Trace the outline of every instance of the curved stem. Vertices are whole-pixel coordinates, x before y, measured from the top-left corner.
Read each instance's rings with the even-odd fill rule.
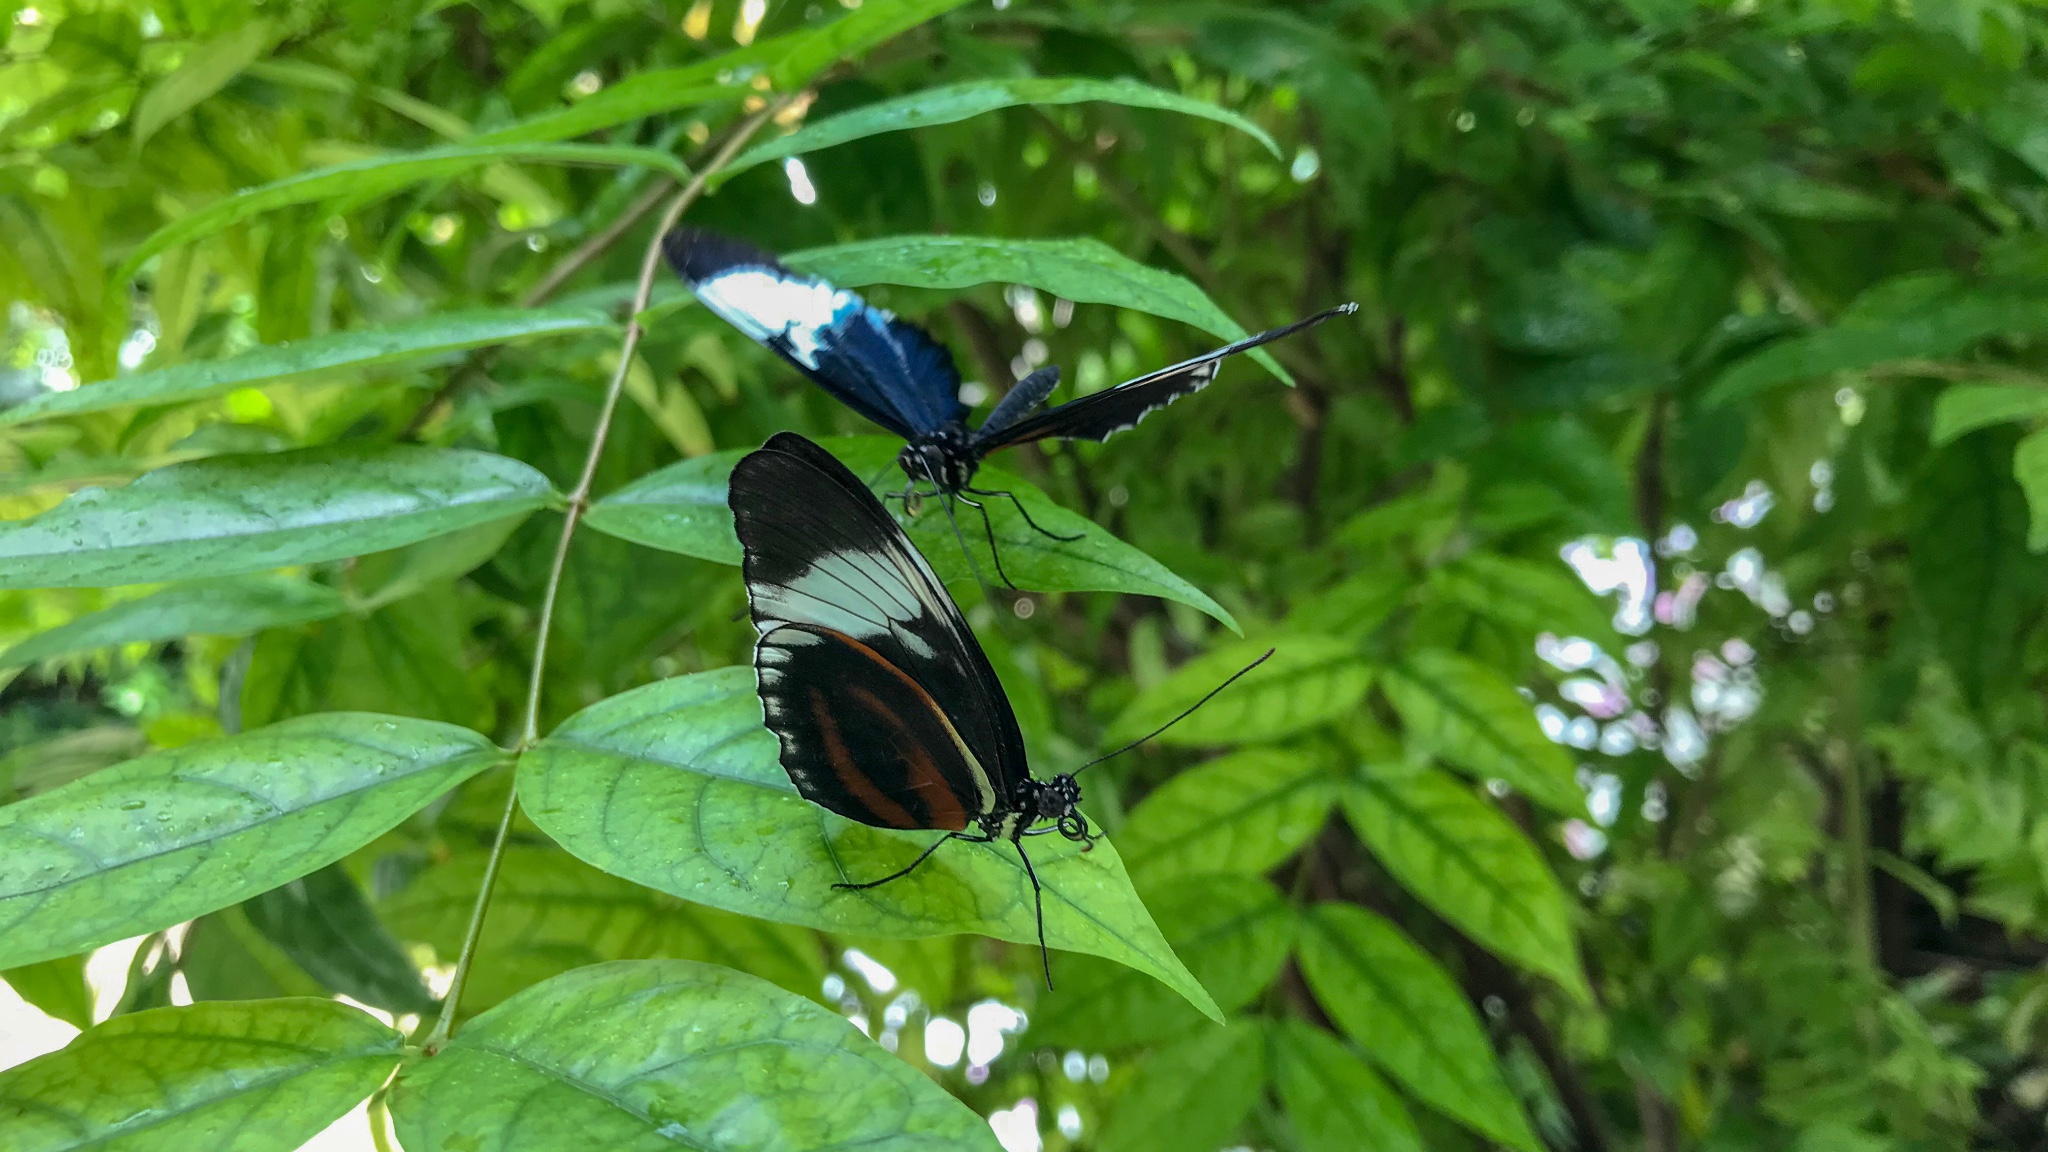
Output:
[[[788,97],[765,107],[739,124],[713,157],[666,207],[645,252],[617,366],[608,384],[579,479],[569,495],[563,523],[543,593],[520,738],[514,754],[521,754],[538,739],[540,700],[552,620],[572,538],[588,502],[606,440],[631,362],[644,331],[638,320],[647,307],[661,259],[661,241],[703,191],[710,177],[726,166],[752,136],[788,102]],[[517,806],[516,782],[508,794],[453,976],[435,1026],[422,1046],[429,1056],[438,1051],[451,1034]]]

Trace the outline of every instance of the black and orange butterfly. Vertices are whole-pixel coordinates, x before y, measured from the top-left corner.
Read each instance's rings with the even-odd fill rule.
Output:
[[[1012,386],[977,429],[967,427],[968,406],[960,398],[961,378],[951,354],[923,328],[867,303],[859,295],[786,268],[774,256],[746,242],[688,226],[669,233],[662,242],[668,261],[706,307],[781,357],[840,401],[907,442],[897,459],[910,484],[902,499],[936,494],[949,503],[955,499],[980,512],[999,578],[1015,587],[1003,571],[985,506],[972,497],[1007,498],[1033,530],[1056,539],[1068,539],[1039,526],[1012,492],[972,485],[983,458],[1001,449],[1047,438],[1105,441],[1163,407],[1210,384],[1226,358],[1356,311],[1356,303],[1343,304],[1109,388],[1041,410],[1061,379],[1056,367],[1039,368]]]
[[[946,831],[908,866],[880,879],[838,887],[871,888],[907,876],[948,841],[1013,842],[1033,887],[1042,956],[1045,930],[1039,881],[1021,839],[1055,831],[1090,846],[1095,834],[1078,807],[1081,791],[1072,773],[1041,781],[1031,776],[1018,723],[993,669],[958,608],[926,562],[871,491],[838,460],[801,435],[784,432],[737,463],[727,497],[744,552],[743,575],[758,639],[753,656],[766,725],[779,740],[780,762],[803,797],[851,820],[881,828]]]

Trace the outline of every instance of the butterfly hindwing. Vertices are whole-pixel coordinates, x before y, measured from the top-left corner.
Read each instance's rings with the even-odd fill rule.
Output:
[[[852,818],[881,826],[957,829],[991,811],[1025,772],[1021,735],[1002,689],[971,631],[931,569],[875,498],[845,466],[803,437],[783,432],[735,466],[729,496],[744,553],[743,572],[757,631],[756,664],[767,722],[781,743],[783,765],[807,797]]]
[[[854,293],[790,270],[768,253],[742,241],[693,228],[679,228],[663,239],[666,257],[704,305],[751,338],[774,351],[841,402],[907,440],[963,418],[965,410],[958,397],[961,380],[950,353],[920,327],[873,306]]]

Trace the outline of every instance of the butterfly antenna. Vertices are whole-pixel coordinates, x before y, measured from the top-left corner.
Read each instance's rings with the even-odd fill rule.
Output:
[[[1276,649],[1270,649],[1208,692],[1202,698],[1162,725],[1146,735],[1087,763],[1076,769],[1074,774],[1106,761],[1133,749],[1155,738],[1192,714],[1234,683],[1265,662],[1275,653]]]

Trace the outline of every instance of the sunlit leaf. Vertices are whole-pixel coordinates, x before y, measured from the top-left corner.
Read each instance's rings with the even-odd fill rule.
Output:
[[[2031,421],[2048,414],[2048,390],[2038,386],[2017,384],[1957,384],[1944,390],[1936,401],[1930,439],[1937,446],[1945,445],[1975,430],[2001,423]]]
[[[10,1152],[65,1152],[88,1149],[122,1152],[199,1147],[220,1152],[271,1152],[298,1147],[371,1093],[399,1062],[403,1037],[364,1012],[326,999],[285,1000],[202,1003],[120,1015],[84,1033],[65,1048],[0,1073],[0,1147]]]
[[[1348,714],[1357,708],[1372,685],[1373,668],[1361,657],[1357,644],[1342,639],[1313,635],[1286,635],[1225,645],[1181,666],[1164,680],[1142,691],[1105,733],[1104,743],[1112,747],[1137,739],[1167,723],[1271,649],[1272,656],[1156,738],[1163,744],[1195,747],[1268,741],[1294,735]]]
[[[835,889],[833,884],[879,878],[907,865],[935,835],[886,831],[854,823],[801,799],[779,764],[775,739],[763,726],[751,667],[735,667],[662,681],[600,702],[564,723],[520,759],[519,792],[531,819],[567,850],[612,874],[686,899],[750,916],[856,934],[909,938],[972,932],[1036,946],[1033,892],[1014,845],[949,844],[910,876],[881,887],[858,891]],[[1208,1013],[1215,1005],[1172,951],[1136,895],[1112,846],[1099,840],[1091,852],[1057,835],[1026,842],[1043,889],[1045,935],[1051,947],[1103,956],[1160,978]]]
[[[1570,756],[1544,736],[1530,707],[1499,674],[1472,659],[1453,652],[1432,649],[1413,653],[1398,667],[1385,670],[1380,684],[1406,727],[1411,744],[1482,780],[1499,779],[1553,811],[1576,813],[1584,809]]]
[[[0,426],[137,405],[177,403],[221,395],[240,388],[333,377],[424,357],[439,356],[474,348],[537,337],[605,331],[613,326],[603,314],[584,309],[480,310],[441,312],[425,318],[383,327],[347,330],[286,344],[260,346],[221,360],[191,362],[89,384],[68,391],[48,392],[0,411]]]
[[[6,970],[0,975],[21,999],[46,1014],[81,1029],[91,1028],[94,1016],[94,994],[86,978],[86,953],[46,960]]]
[[[554,498],[546,477],[522,462],[478,451],[387,445],[337,445],[271,454],[215,457],[163,467],[119,489],[83,488],[55,509],[28,521],[0,524],[0,588],[89,587],[226,576],[377,552],[533,510]]]
[[[346,600],[334,590],[299,578],[275,575],[254,575],[211,580],[173,587],[140,599],[125,601],[38,634],[0,653],[0,667],[25,665],[53,657],[132,643],[164,641],[191,635],[237,635],[333,617],[347,610]]]
[[[1172,1152],[1221,1146],[1255,1105],[1264,1077],[1266,1044],[1262,1026],[1255,1020],[1240,1020],[1220,1029],[1210,1029],[1155,1051],[1139,1068],[1135,1078],[1118,1102],[1098,1146],[1106,1152]]]
[[[1342,1041],[1302,1020],[1286,1018],[1275,1023],[1272,1032],[1272,1075],[1288,1118],[1304,1152],[1351,1152],[1362,1147],[1384,1152],[1424,1152],[1425,1147],[1401,1098]]]
[[[2013,461],[2014,474],[2026,496],[2029,512],[2028,549],[2037,553],[2048,549],[2048,431],[2037,430],[2022,439],[2014,450]]]
[[[0,809],[0,969],[52,958],[168,926],[241,900],[332,862],[388,830],[455,784],[498,761],[498,750],[474,732],[436,723],[364,714],[336,713],[299,719],[221,740],[158,751]]]
[[[1133,878],[1148,885],[1172,878],[1216,872],[1262,874],[1292,855],[1320,830],[1337,796],[1337,780],[1323,756],[1293,749],[1252,749],[1235,753],[1180,773],[1150,794],[1133,810],[1118,838]]]
[[[1019,589],[1038,591],[1112,591],[1156,596],[1192,606],[1233,627],[1231,616],[1200,590],[1083,517],[1058,506],[1030,483],[995,467],[983,467],[977,485],[1014,492],[1036,522],[1051,533],[1083,538],[1064,542],[1031,528],[1008,499],[985,499],[1004,570]],[[593,504],[584,522],[593,528],[640,544],[728,564],[739,564],[741,552],[725,497],[731,471],[744,449],[698,457],[658,470]],[[995,581],[995,569],[978,513],[964,505],[956,507],[960,536],[937,500],[930,500],[907,526],[910,535],[941,578],[950,582]],[[859,476],[878,477],[877,492],[901,491],[900,474],[893,462],[902,445],[882,437],[844,437],[822,441]],[[960,547],[963,538],[976,558],[971,565]]]
[[[1376,773],[1367,769],[1348,782],[1343,795],[1343,809],[1358,836],[1401,885],[1481,945],[1554,980],[1581,998],[1591,998],[1577,955],[1570,902],[1543,857],[1514,823],[1461,782],[1435,770],[1407,776]]]
[[[614,962],[580,968],[521,993],[468,1023],[438,1055],[406,1069],[391,1100],[399,1137],[409,1152],[549,1152],[564,1148],[687,1148],[731,1152],[772,1147],[790,1152],[857,1147],[883,1152],[998,1148],[987,1122],[910,1065],[884,1051],[834,1012],[753,977],[688,960]]]
[[[237,24],[222,35],[191,48],[175,70],[155,82],[135,103],[132,134],[138,148],[165,124],[224,88],[233,78],[271,48],[278,36],[277,27],[268,20],[256,19]]]
[[[1376,1062],[1418,1098],[1491,1139],[1526,1152],[1541,1152],[1542,1148],[1502,1076],[1486,1034],[1468,1000],[1442,968],[1390,922],[1357,906],[1325,903],[1312,908],[1304,925],[1299,951],[1303,974],[1328,1015]]]

